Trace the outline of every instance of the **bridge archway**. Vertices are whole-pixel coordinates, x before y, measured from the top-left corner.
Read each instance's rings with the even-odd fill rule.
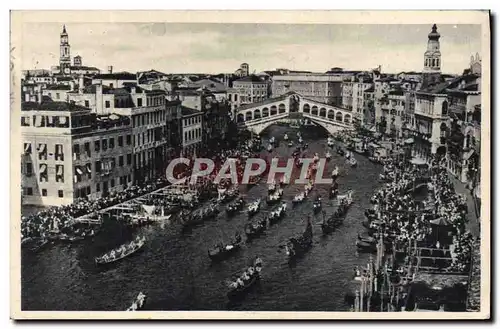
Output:
[[[338,111],[340,112],[337,112],[335,116],[335,120],[339,122],[342,122],[343,120],[342,112]]]
[[[271,105],[270,112],[271,116],[274,115],[275,115],[279,112],[277,112],[277,108],[274,104],[272,107]]]
[[[351,123],[351,116],[349,114],[345,114],[344,117],[344,123],[349,124]]]
[[[254,117],[254,121],[256,119],[260,119],[261,117],[261,113],[259,109],[256,109],[254,112],[253,119]]]
[[[317,116],[318,114],[318,107],[315,105],[314,105],[311,110],[311,115]]]
[[[335,119],[335,114],[334,110],[329,110],[327,116],[328,119],[333,120]]]
[[[245,114],[245,121],[251,121],[253,119],[253,115],[252,111],[247,111]]]
[[[306,113],[310,113],[310,105],[306,103],[306,104],[303,105],[303,112]]]
[[[319,116],[324,117],[326,117],[327,116],[326,111],[326,109],[322,107],[321,109],[320,107]]]
[[[245,115],[243,113],[239,113],[237,116],[237,122],[240,123],[244,122],[245,120]]]
[[[262,117],[264,118],[269,116],[269,109],[266,107],[265,106],[262,110]]]
[[[285,104],[281,103],[279,105],[278,111],[281,115],[281,113],[285,113],[286,112],[286,108]]]

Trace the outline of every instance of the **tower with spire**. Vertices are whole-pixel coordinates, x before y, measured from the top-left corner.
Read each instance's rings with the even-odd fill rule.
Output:
[[[65,25],[63,25],[63,29],[61,34],[60,35],[60,62],[59,60],[60,69],[61,73],[64,73],[66,68],[68,68],[71,66],[70,47],[69,43],[68,36]]]
[[[431,31],[428,35],[428,40],[427,49],[424,54],[424,72],[429,73],[441,73],[441,61],[440,44],[439,40],[441,35],[437,31],[437,26],[434,24]]]
[[[437,26],[434,24],[431,31],[428,35],[427,49],[424,54],[424,66],[422,78],[422,88],[428,88],[436,85],[441,82],[441,59],[440,44],[439,40],[441,35],[437,31]]]

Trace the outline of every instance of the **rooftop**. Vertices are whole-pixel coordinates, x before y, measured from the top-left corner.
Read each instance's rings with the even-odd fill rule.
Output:
[[[100,71],[99,69],[95,67],[87,66],[79,65],[81,66],[70,66],[70,70],[79,70]]]
[[[82,106],[77,105],[72,103],[64,102],[60,102],[49,101],[40,103],[34,102],[23,102],[21,108],[22,111],[69,111],[73,112],[78,111],[91,112],[91,110]]]
[[[135,74],[128,72],[117,72],[119,73],[115,73],[99,74],[95,76],[94,75],[94,79],[104,79],[123,80],[134,80],[134,82],[137,78],[136,74]]]
[[[182,116],[188,116],[198,114],[202,115],[202,112],[198,111],[195,110],[184,106],[181,106],[181,110]]]
[[[244,77],[233,82],[256,82],[263,83],[265,82],[258,77],[254,75],[249,76],[245,77]]]
[[[44,89],[51,90],[67,90],[67,91],[71,90],[71,87],[68,85],[49,85]]]

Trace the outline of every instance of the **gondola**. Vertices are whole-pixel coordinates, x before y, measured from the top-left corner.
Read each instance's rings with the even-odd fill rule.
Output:
[[[313,204],[313,213],[316,214],[320,212],[322,208],[322,206],[321,197],[317,197]]]
[[[247,240],[251,240],[259,236],[266,231],[267,227],[267,220],[268,219],[264,218],[262,219],[256,223],[249,223],[245,225],[245,234],[247,238]]]
[[[281,189],[278,189],[272,194],[268,196],[266,202],[270,205],[278,203],[282,199],[283,193],[283,189],[279,188]]]
[[[190,216],[186,216],[182,221],[183,227],[185,228],[196,225],[200,224],[208,220],[215,218],[220,212],[220,210],[215,205],[211,205],[209,206],[192,213]]]
[[[335,212],[335,213],[331,215],[328,219],[324,218],[321,226],[323,234],[327,234],[332,232],[338,227],[343,224],[343,221],[349,209],[353,202],[352,195],[352,191],[348,191],[347,195],[339,196],[339,206]]]
[[[267,219],[270,225],[275,223],[284,217],[286,213],[287,205],[284,201],[282,204],[281,204],[272,211],[271,211],[267,217]]]
[[[145,242],[145,237],[138,237],[131,242],[122,245],[118,248],[114,249],[107,253],[101,256],[95,258],[95,263],[101,265],[112,263],[120,260],[126,257],[131,255],[141,249]]]
[[[363,241],[357,240],[356,242],[356,246],[359,252],[370,252],[368,253],[376,252],[377,250],[376,243],[370,243]]]
[[[294,196],[294,198],[292,200],[292,204],[295,205],[301,203],[305,200],[306,196],[305,197],[305,192],[301,192],[303,193],[300,193]]]
[[[146,295],[141,292],[140,292],[133,302],[132,305],[125,311],[136,311],[142,309],[144,305],[146,297]]]
[[[336,182],[334,182],[330,188],[329,193],[329,198],[331,199],[335,198],[338,194],[338,183]]]
[[[260,274],[263,268],[263,264],[262,259],[258,258],[253,262],[253,266],[249,267],[237,280],[230,282],[229,287],[230,288],[227,294],[228,299],[233,300],[244,296],[260,279]]]
[[[241,197],[234,201],[226,207],[226,213],[230,216],[243,209],[245,203],[243,198]]]
[[[260,199],[257,200],[251,203],[248,207],[248,211],[247,211],[249,216],[252,216],[259,212],[262,200]]]
[[[312,247],[312,242],[313,234],[311,220],[309,217],[307,220],[307,225],[305,231],[299,236],[290,238],[285,245],[285,253],[287,258],[289,262],[293,260],[297,257],[303,254]]]
[[[233,241],[225,245],[221,244],[220,244],[209,250],[208,249],[208,254],[209,258],[213,261],[221,261],[225,259],[241,248],[243,242],[241,236],[237,233]]]

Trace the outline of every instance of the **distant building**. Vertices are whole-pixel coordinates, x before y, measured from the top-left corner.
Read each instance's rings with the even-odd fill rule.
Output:
[[[262,101],[268,98],[268,83],[262,80],[255,75],[251,75],[240,79],[233,82],[233,89],[237,91],[240,105],[258,102]]]
[[[306,73],[304,74],[276,75],[272,80],[272,93],[273,97],[278,97],[291,91],[296,92],[305,97],[329,105],[341,106],[342,102],[342,85],[343,77],[334,75],[322,74],[312,74]]]
[[[235,75],[237,75],[239,77],[245,77],[249,76],[249,64],[247,63],[242,63],[239,69],[235,71]]]
[[[76,67],[81,67],[82,65],[82,57],[78,55],[74,57],[73,62],[73,66]]]
[[[203,139],[202,127],[203,113],[186,107],[182,107],[182,155],[188,158],[199,154]]]

